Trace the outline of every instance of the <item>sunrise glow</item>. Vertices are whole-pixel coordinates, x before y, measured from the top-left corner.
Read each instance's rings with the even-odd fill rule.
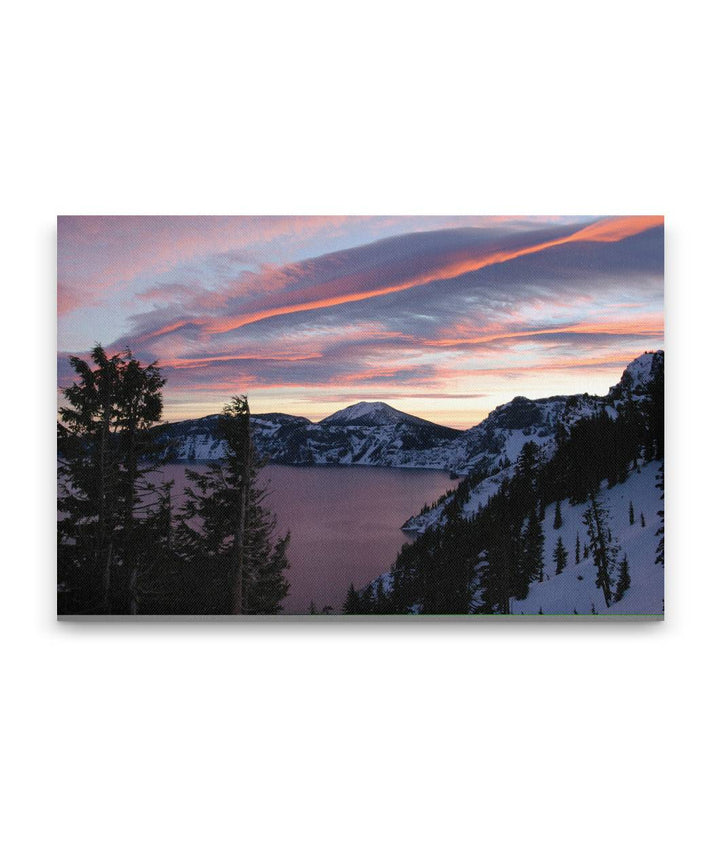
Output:
[[[663,347],[663,219],[655,216],[620,217],[59,217],[58,225],[59,387],[70,382],[69,354],[84,354],[99,340],[109,351],[129,348],[143,361],[157,360],[167,377],[164,418],[174,420],[217,413],[232,394],[247,393],[253,412],[286,412],[315,420],[358,400],[382,400],[399,409],[461,429],[479,423],[491,409],[517,395],[532,397],[579,392],[604,393],[637,354]]]

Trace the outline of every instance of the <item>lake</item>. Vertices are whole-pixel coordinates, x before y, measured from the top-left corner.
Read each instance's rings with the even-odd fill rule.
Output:
[[[266,505],[278,516],[277,534],[291,533],[288,555],[290,567],[286,573],[291,591],[283,604],[285,614],[308,613],[311,600],[320,609],[327,605],[340,612],[350,582],[358,589],[389,569],[403,543],[410,540],[399,527],[426,503],[430,504],[456,484],[442,471],[366,467],[296,467],[270,464],[261,470],[261,483],[267,483],[269,490]],[[162,478],[175,480],[174,494],[179,501],[186,483],[183,464],[171,464],[162,468]],[[202,470],[202,465],[194,464],[191,469]]]

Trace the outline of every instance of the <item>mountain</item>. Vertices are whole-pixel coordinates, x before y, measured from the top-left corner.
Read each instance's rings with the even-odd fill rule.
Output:
[[[624,371],[618,384],[611,387],[606,396],[581,395],[559,396],[534,400],[518,397],[492,411],[483,422],[467,431],[455,445],[458,454],[465,459],[463,463],[453,462],[449,465],[469,477],[462,488],[468,493],[463,503],[463,514],[473,513],[495,493],[504,479],[513,475],[517,458],[526,442],[532,441],[537,444],[543,457],[550,457],[556,448],[558,433],[565,434],[579,421],[604,414],[614,420],[623,409],[634,407],[646,399],[652,386],[662,380],[664,369],[664,351],[643,354],[632,361]],[[439,500],[432,508],[426,509],[409,519],[403,526],[404,531],[419,533],[439,523],[445,514],[445,509],[455,496],[453,492]]]
[[[403,413],[382,402],[358,402],[316,423],[279,412],[252,416],[253,439],[260,456],[274,462],[292,464],[336,464],[453,469],[465,476],[458,485],[406,522],[403,528],[416,537],[400,551],[392,570],[359,592],[349,612],[451,614],[481,612],[584,614],[591,612],[659,614],[663,609],[663,568],[654,560],[660,544],[658,517],[663,508],[659,483],[664,452],[664,352],[646,353],[632,361],[606,395],[565,395],[532,400],[520,396],[494,409],[482,423],[461,432]],[[157,438],[165,444],[168,459],[197,461],[218,459],[224,451],[216,415],[160,427]],[[612,554],[609,561],[609,592],[598,587],[598,562],[585,519],[592,496],[600,509],[597,527]],[[558,537],[568,555],[567,566],[556,574]],[[626,555],[629,568],[630,586],[621,592],[621,564]],[[581,546],[576,560],[575,543]]]
[[[254,443],[259,457],[275,463],[298,465],[326,465],[330,464],[402,467],[426,467],[442,469],[447,466],[448,456],[444,450],[464,433],[405,413],[380,402],[361,402],[336,412],[316,424],[305,418],[278,413],[260,414],[251,416]],[[224,444],[219,435],[218,414],[171,424],[157,428],[157,441],[166,446],[166,460],[184,462],[216,460],[224,455]]]
[[[320,425],[337,425],[372,426],[376,427],[385,426],[392,426],[403,423],[421,426],[440,427],[431,422],[402,412],[382,402],[368,402],[362,401],[336,412],[320,421]]]
[[[485,476],[499,476],[513,464],[525,443],[532,440],[542,447],[551,447],[559,425],[567,430],[580,419],[604,412],[612,417],[623,402],[641,400],[647,386],[662,368],[664,354],[660,351],[641,355],[626,368],[619,383],[611,388],[605,397],[583,394],[531,400],[520,396],[494,410],[479,424],[465,431],[445,427],[398,410],[382,402],[359,402],[336,412],[316,423],[305,418],[279,413],[258,414],[251,417],[255,446],[260,457],[274,463],[297,465],[358,465],[409,468],[444,469],[463,475],[480,472]],[[224,447],[218,431],[218,415],[169,424],[157,429],[158,441],[167,445],[166,459],[180,462],[209,461],[223,457]],[[423,531],[428,521],[417,518],[407,522],[408,530]],[[494,489],[489,482],[484,489]]]
[[[619,559],[627,555],[631,577],[630,587],[622,599],[607,606],[595,583],[596,573],[592,555],[584,556],[584,548],[588,541],[587,530],[582,518],[587,504],[570,502],[567,498],[559,502],[562,521],[561,527],[554,529],[552,506],[540,523],[543,533],[542,580],[531,582],[526,597],[513,599],[510,606],[513,614],[591,614],[661,614],[664,610],[664,568],[655,562],[658,539],[658,515],[664,505],[657,484],[661,461],[650,461],[641,464],[631,472],[626,480],[610,487],[605,483],[598,492],[598,499],[608,511],[608,524],[619,547]],[[552,553],[559,537],[568,552],[567,566],[558,575]],[[393,590],[393,572],[389,571],[368,587],[376,590],[380,579],[386,596]],[[476,593],[471,602],[469,612],[478,609],[482,600]],[[579,563],[575,561],[575,544],[578,537],[581,544]],[[483,564],[479,549],[474,559],[478,568]],[[418,612],[421,607],[412,605],[405,611]],[[634,521],[630,524],[629,509],[632,502]],[[447,527],[444,519],[440,524],[440,531]]]
[[[484,422],[464,434],[463,442],[481,448],[474,468],[455,488],[408,521],[403,528],[414,533],[416,538],[403,546],[392,568],[359,592],[349,590],[344,611],[362,614],[414,613],[433,614],[615,614],[660,615],[664,612],[663,485],[664,439],[664,354],[660,351],[634,359],[606,396],[565,396],[531,401],[519,397],[493,411]]]

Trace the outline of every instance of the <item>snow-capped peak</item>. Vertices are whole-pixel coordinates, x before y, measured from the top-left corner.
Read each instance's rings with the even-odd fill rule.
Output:
[[[623,373],[619,384],[610,389],[610,395],[622,388],[631,392],[644,388],[653,378],[658,369],[664,362],[664,351],[660,350],[656,352],[647,352],[634,359],[627,367]]]
[[[361,401],[338,411],[323,419],[320,424],[360,424],[391,425],[400,422],[426,422],[408,414],[402,412],[380,401],[369,402]]]

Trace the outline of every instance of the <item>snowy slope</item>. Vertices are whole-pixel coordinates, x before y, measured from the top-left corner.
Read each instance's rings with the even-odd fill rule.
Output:
[[[642,395],[644,387],[652,380],[656,372],[664,362],[664,351],[644,353],[630,363],[624,371],[619,384],[610,388],[609,397],[614,398],[628,396],[636,397]]]
[[[580,558],[580,563],[575,565],[575,550],[576,534],[580,536],[581,546],[588,541],[586,529],[581,519],[587,504],[572,505],[567,501],[561,502],[562,526],[557,530],[553,529],[554,506],[548,507],[543,526],[544,535],[545,581],[531,583],[529,597],[523,601],[514,600],[510,608],[514,614],[536,614],[542,609],[543,614],[588,614],[595,608],[598,614],[663,614],[663,566],[654,564],[658,539],[656,533],[660,523],[658,512],[661,508],[660,492],[655,484],[660,462],[653,462],[641,467],[640,472],[633,472],[625,482],[599,492],[598,498],[609,510],[609,525],[614,539],[620,546],[618,561],[627,553],[631,582],[630,587],[619,602],[606,607],[602,593],[595,585],[596,571],[590,555],[587,559]],[[556,575],[552,555],[559,535],[568,553],[568,564],[561,574]],[[634,525],[629,524],[629,505],[632,500],[635,514]],[[645,527],[641,527],[641,513],[646,521]]]
[[[630,363],[624,372],[619,383],[611,388],[606,396],[577,395],[573,396],[557,396],[533,401],[519,397],[491,412],[485,421],[468,430],[452,447],[464,446],[464,456],[464,460],[450,463],[451,468],[463,474],[481,470],[489,475],[472,488],[463,509],[464,516],[471,517],[496,492],[503,479],[514,475],[514,465],[525,443],[532,441],[539,445],[542,457],[550,458],[555,450],[555,433],[559,425],[569,429],[577,421],[605,412],[611,418],[616,418],[619,410],[630,400],[636,402],[644,397],[647,385],[664,365],[664,352],[643,354]],[[445,506],[451,497],[440,499],[433,508],[410,518],[402,527],[407,532],[421,533],[442,522]],[[457,449],[462,460],[463,452]]]
[[[663,362],[663,352],[640,355],[626,368],[619,383],[611,388],[606,396],[582,394],[533,400],[518,397],[492,411],[484,421],[465,431],[448,428],[397,410],[382,402],[359,402],[334,413],[316,424],[304,418],[280,413],[261,414],[250,417],[258,457],[277,463],[304,465],[356,465],[409,468],[445,469],[463,475],[481,472],[490,479],[469,498],[467,509],[470,514],[495,490],[503,474],[511,475],[513,466],[524,444],[532,439],[548,455],[553,453],[555,432],[560,424],[569,427],[578,420],[605,411],[613,418],[625,400],[642,398],[644,386]],[[166,425],[158,431],[158,439],[166,443],[168,457],[178,461],[216,460],[224,455],[225,449],[218,432],[218,415]],[[421,531],[439,521],[439,513],[428,518],[419,516],[408,521],[408,530]]]
[[[402,412],[380,401],[370,402],[362,401],[334,413],[322,420],[319,424],[324,426],[333,425],[358,425],[379,427],[404,423],[437,427],[434,423]]]
[[[259,457],[278,463],[306,465],[338,464],[443,469],[447,467],[447,449],[463,432],[406,414],[380,402],[361,402],[331,415],[317,424],[304,418],[276,413],[251,416],[251,422],[255,447]],[[158,433],[159,440],[166,443],[168,457],[180,461],[217,460],[225,455],[225,446],[219,435],[218,416],[215,415],[166,426]]]
[[[662,462],[653,461],[632,472],[625,482],[608,489],[606,485],[598,492],[598,499],[608,511],[608,524],[619,550],[612,581],[614,591],[620,561],[627,554],[631,584],[620,601],[606,607],[602,592],[595,583],[597,573],[590,552],[587,558],[583,558],[583,546],[588,543],[587,529],[581,519],[588,503],[573,505],[567,500],[561,502],[562,526],[554,529],[554,504],[549,506],[542,524],[544,536],[544,579],[531,583],[528,598],[511,600],[511,614],[578,615],[596,614],[659,615],[664,614],[664,567],[655,561],[662,503],[656,481]],[[552,557],[559,536],[568,554],[567,565],[560,574],[556,574],[556,564]],[[368,585],[375,592],[380,581],[386,593],[393,589],[393,573],[389,570]],[[576,535],[580,537],[580,562],[575,562]],[[634,509],[634,524],[629,523],[629,507],[631,501]],[[471,612],[480,604],[480,595],[471,605]],[[417,613],[421,610],[417,604],[408,611]]]

